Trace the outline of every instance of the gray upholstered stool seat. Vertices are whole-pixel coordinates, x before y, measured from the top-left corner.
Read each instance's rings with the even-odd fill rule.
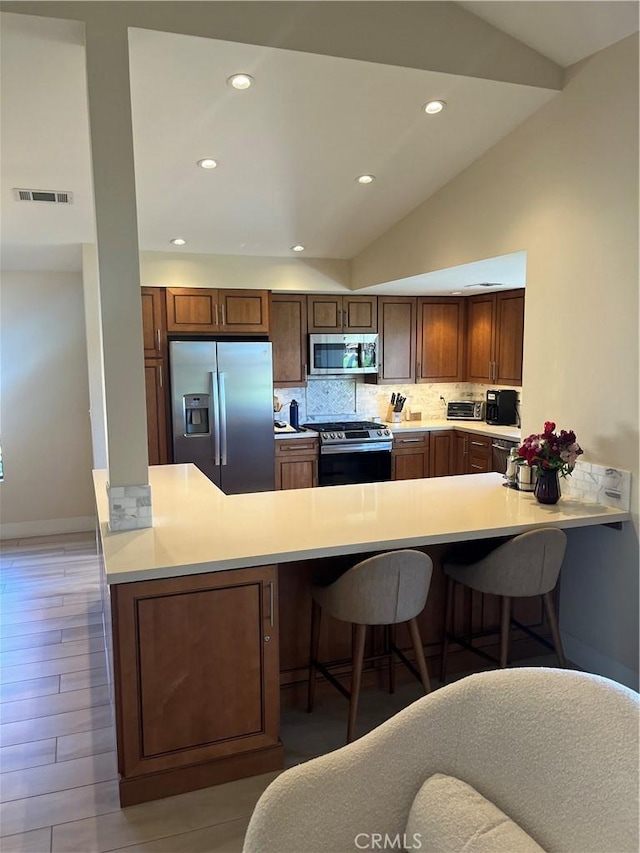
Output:
[[[422,682],[426,693],[430,692],[430,683],[416,617],[424,609],[432,575],[432,561],[426,554],[413,550],[401,550],[374,556],[360,562],[327,587],[312,586],[312,615],[310,660],[308,690],[308,711],[312,712],[316,682],[315,671],[319,671],[342,693],[350,699],[347,742],[353,740],[361,680],[367,626],[381,625],[388,627],[386,656],[389,662],[390,691],[393,692],[393,654],[397,655]],[[318,659],[320,624],[322,609],[333,618],[353,624],[353,633],[351,690],[347,691]],[[418,672],[395,645],[393,627],[402,621],[408,624],[418,668]]]
[[[542,597],[557,656],[561,666],[566,666],[552,593],[557,584],[566,548],[566,534],[557,528],[544,528],[526,532],[505,542],[476,563],[469,564],[443,563],[443,571],[448,578],[442,651],[441,680],[446,680],[446,659],[449,642],[453,640],[473,650],[478,651],[462,638],[452,636],[455,582],[483,593],[493,594],[501,597],[500,646],[500,668],[506,667],[508,661],[510,626],[515,621],[511,617],[511,598],[538,596]],[[519,623],[514,624],[539,639],[543,639]]]

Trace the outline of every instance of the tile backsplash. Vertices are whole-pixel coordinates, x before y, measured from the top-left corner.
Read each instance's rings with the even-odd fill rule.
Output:
[[[342,416],[350,416],[365,419],[384,420],[392,391],[400,392],[407,397],[404,413],[408,419],[410,412],[420,412],[424,419],[445,417],[446,413],[446,402],[456,400],[485,400],[487,387],[500,387],[468,383],[435,383],[383,386],[365,383],[364,378],[310,379],[306,387],[290,387],[273,389],[282,404],[281,418],[288,421],[288,407],[293,398],[299,403],[299,422],[328,420]]]

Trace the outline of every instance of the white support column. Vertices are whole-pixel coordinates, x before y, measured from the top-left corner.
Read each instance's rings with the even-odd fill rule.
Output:
[[[140,285],[127,29],[121,26],[98,25],[88,22],[86,26],[86,51],[88,98],[95,208],[106,411],[106,431],[109,483],[110,529],[127,530],[152,526],[151,494],[148,478],[148,463]]]

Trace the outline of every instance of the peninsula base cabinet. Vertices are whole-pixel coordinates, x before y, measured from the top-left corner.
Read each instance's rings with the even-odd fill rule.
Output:
[[[110,589],[113,660],[113,680],[121,806],[126,806],[279,769],[283,767],[283,748],[279,738],[279,637],[276,566],[260,567],[114,585]]]

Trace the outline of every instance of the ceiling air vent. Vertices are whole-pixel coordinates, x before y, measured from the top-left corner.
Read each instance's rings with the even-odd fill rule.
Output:
[[[14,188],[14,193],[16,200],[20,201],[35,202],[43,202],[57,204],[73,204],[73,193],[65,191],[57,191],[35,190],[30,189]]]

